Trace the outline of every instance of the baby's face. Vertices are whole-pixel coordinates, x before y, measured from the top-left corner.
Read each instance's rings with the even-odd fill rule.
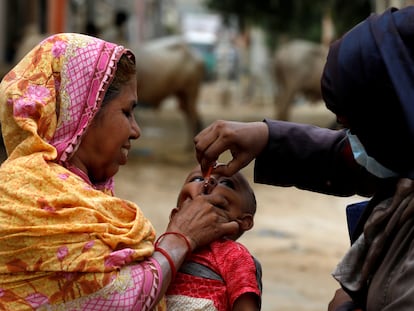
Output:
[[[184,202],[192,199],[200,195],[213,193],[221,197],[221,203],[217,207],[224,210],[229,220],[240,220],[251,210],[246,208],[252,204],[251,189],[244,177],[239,172],[230,177],[221,176],[214,174],[210,175],[209,185],[205,186],[203,174],[202,173],[200,167],[195,167],[187,177],[178,198],[177,207],[181,207]]]

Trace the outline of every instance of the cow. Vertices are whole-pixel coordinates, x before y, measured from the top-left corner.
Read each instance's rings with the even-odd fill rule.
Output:
[[[148,42],[140,47],[133,50],[136,56],[138,91],[138,103],[147,105],[154,109],[158,109],[166,98],[175,97],[178,103],[178,107],[185,116],[189,133],[187,147],[189,148],[193,145],[192,139],[203,127],[197,104],[199,95],[204,79],[204,62],[184,41],[169,39],[160,39]]]
[[[283,44],[275,51],[273,62],[273,72],[277,91],[275,97],[275,118],[281,120],[288,121],[291,117],[291,109],[295,99],[298,95],[302,95],[312,103],[316,103],[322,99],[320,81],[328,50],[327,46],[304,40],[296,39]]]

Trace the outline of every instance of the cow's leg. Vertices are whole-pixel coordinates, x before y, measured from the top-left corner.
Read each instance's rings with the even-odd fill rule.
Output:
[[[292,88],[282,88],[280,90],[275,98],[275,106],[276,110],[275,117],[277,120],[288,121],[290,118],[291,107],[293,103],[294,97],[294,92],[290,89]]]
[[[277,89],[277,93],[274,99],[275,114],[275,119],[284,121],[288,121],[290,117],[290,111],[293,100],[295,95],[294,86],[290,80],[293,78],[288,75],[289,69],[288,67],[283,66],[283,62],[280,61],[275,63],[274,72],[274,77]],[[297,84],[297,81],[292,82]]]
[[[187,121],[188,133],[186,149],[191,149],[194,147],[193,140],[194,136],[198,134],[203,128],[203,125],[197,107],[198,92],[198,88],[195,90],[185,90],[188,92],[178,94],[178,100],[180,109],[183,113]]]

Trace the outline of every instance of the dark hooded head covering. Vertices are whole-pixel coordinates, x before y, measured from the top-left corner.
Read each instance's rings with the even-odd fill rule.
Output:
[[[414,6],[399,9],[392,8],[379,15],[373,14],[352,29],[331,45],[321,81],[322,94],[328,108],[338,116],[345,117],[348,121],[352,133],[357,135],[369,155],[388,168],[406,177],[414,178]]]

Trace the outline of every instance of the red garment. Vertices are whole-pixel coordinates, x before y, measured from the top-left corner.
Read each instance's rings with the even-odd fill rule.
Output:
[[[220,275],[224,282],[217,280],[203,278],[179,272],[167,292],[167,309],[170,310],[192,310],[191,307],[196,306],[200,307],[200,301],[203,301],[203,307],[207,309],[205,304],[208,304],[211,310],[213,303],[216,310],[221,311],[226,311],[231,310],[235,300],[243,294],[250,293],[257,295],[258,304],[260,304],[261,294],[256,276],[256,266],[253,258],[245,246],[237,242],[230,240],[223,240],[215,242],[192,255],[189,260],[196,262],[208,267],[219,275]]]

